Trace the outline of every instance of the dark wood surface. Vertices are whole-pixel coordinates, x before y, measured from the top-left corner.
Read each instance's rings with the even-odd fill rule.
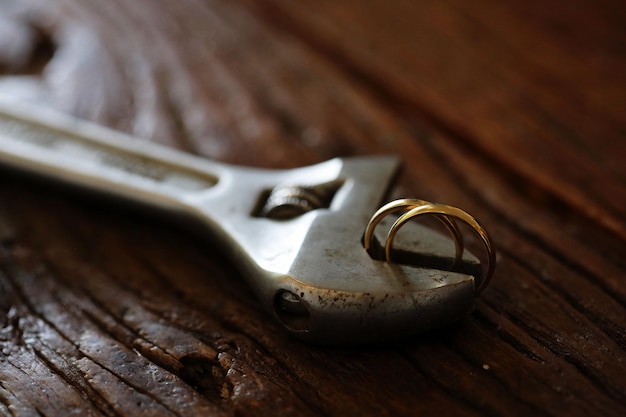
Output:
[[[324,348],[293,341],[261,308],[235,268],[208,242],[185,233],[171,223],[81,197],[0,171],[0,414],[25,416],[228,415],[378,416],[441,415],[626,416],[626,11],[625,3],[611,0],[543,1],[531,0],[303,2],[280,0],[26,1],[0,1],[0,90],[157,142],[225,162],[279,168],[300,166],[338,156],[394,153],[403,157],[404,169],[398,181],[399,194],[457,205],[476,215],[495,238],[499,263],[491,286],[477,299],[475,312],[460,323],[410,339],[374,346]]]

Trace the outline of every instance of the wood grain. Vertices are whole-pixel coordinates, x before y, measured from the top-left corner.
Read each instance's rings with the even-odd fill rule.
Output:
[[[620,416],[626,414],[626,173],[625,8],[619,1],[434,1],[290,2],[281,0],[224,2],[209,0],[106,2],[13,0],[0,3],[0,90],[173,147],[229,163],[280,168],[300,166],[336,156],[395,153],[405,161],[396,194],[450,203],[475,214],[492,234],[498,249],[498,265],[492,284],[477,301],[474,313],[460,323],[410,339],[381,345],[333,348],[307,345],[292,339],[264,313],[235,268],[212,243],[180,230],[175,224],[0,171],[0,413],[8,415],[231,415],[364,416],[455,415]],[[479,242],[469,241],[470,250],[480,252]]]

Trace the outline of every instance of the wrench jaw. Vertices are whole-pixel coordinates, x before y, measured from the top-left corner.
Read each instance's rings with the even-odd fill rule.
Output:
[[[383,262],[364,250],[362,239],[365,226],[384,198],[398,165],[394,157],[342,159],[337,177],[342,183],[328,209],[313,210],[291,220],[279,221],[256,219],[256,231],[262,235],[274,237],[249,250],[259,270],[248,273],[263,304],[295,337],[314,343],[327,344],[354,344],[400,338],[457,320],[472,310],[475,291],[474,276],[480,265],[472,255],[465,253],[463,259],[464,273],[445,271],[453,263],[450,253],[454,245],[450,239],[417,224],[407,224],[406,228],[413,240],[398,235],[397,249],[400,261],[408,259],[412,265]],[[379,241],[383,235],[374,235]],[[428,255],[410,255],[421,252]],[[381,222],[380,230],[386,229]]]
[[[289,278],[281,280],[281,288],[274,297],[272,308],[276,317],[294,337],[313,343],[328,345],[345,345],[360,344],[405,338],[425,331],[451,323],[469,314],[473,310],[474,288],[473,276],[451,276],[443,278],[449,282],[439,287],[401,292],[393,291],[359,292],[311,287]],[[412,275],[412,279],[433,280],[443,279],[439,273],[436,277],[429,276],[429,271],[423,269],[417,273],[406,268],[399,274]]]
[[[457,320],[472,310],[475,293],[474,275],[465,273],[391,263],[373,259],[360,244],[362,228],[344,229],[323,226],[333,222],[329,213],[313,224],[296,259],[288,273],[276,279],[264,298],[273,302],[267,306],[292,335],[307,341],[324,344],[348,344],[372,342],[404,337]],[[441,251],[453,245],[448,239],[431,230],[415,225],[415,232],[425,239],[445,243]],[[463,263],[474,266],[479,266],[476,259],[467,253]],[[334,223],[345,223],[349,220],[337,215]],[[330,230],[335,231],[334,236],[321,237]],[[350,239],[351,245],[341,244],[342,239]],[[336,235],[339,229],[344,235]]]

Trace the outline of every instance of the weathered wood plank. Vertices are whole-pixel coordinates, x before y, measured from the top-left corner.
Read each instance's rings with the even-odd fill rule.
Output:
[[[325,2],[301,8],[290,2],[254,2],[257,10],[275,26],[283,29],[337,62],[353,75],[405,106],[405,111],[426,119],[458,140],[479,148],[482,153],[507,167],[510,172],[521,175],[623,238],[626,234],[622,221],[626,198],[624,151],[621,145],[624,101],[624,60],[614,51],[624,37],[617,22],[624,21],[623,11],[611,14],[612,7],[599,7],[595,2],[553,2],[547,7],[529,2],[482,2],[478,4],[398,1],[391,5],[371,0],[354,12],[347,3]]]
[[[224,3],[210,0],[75,2],[8,2],[0,5],[1,22],[11,24],[11,36],[0,39],[0,66],[6,74],[30,74],[0,78],[0,91],[35,97],[44,104],[171,146],[225,161],[257,166],[292,167],[342,155],[397,152],[406,162],[398,193],[458,205],[477,215],[492,234],[499,250],[498,269],[492,285],[480,296],[474,313],[461,323],[413,339],[377,346],[326,349],[291,340],[261,309],[236,270],[214,245],[182,231],[172,223],[83,198],[0,171],[0,412],[10,415],[275,415],[623,415],[626,411],[626,263],[624,111],[624,7],[610,1],[569,3],[507,2],[361,2],[358,6],[326,1],[308,5],[280,1]],[[470,248],[479,253],[478,242],[469,241]]]

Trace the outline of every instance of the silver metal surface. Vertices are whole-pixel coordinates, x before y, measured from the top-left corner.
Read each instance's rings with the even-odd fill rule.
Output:
[[[0,164],[87,188],[200,220],[245,273],[263,305],[295,336],[318,343],[359,343],[401,337],[454,321],[472,310],[479,261],[465,251],[463,258],[467,273],[445,271],[446,265],[452,264],[453,242],[441,235],[418,225],[411,225],[411,232],[397,237],[394,246],[399,253],[422,253],[420,262],[428,267],[389,263],[371,256],[362,246],[364,227],[382,202],[398,167],[398,160],[393,157],[336,158],[316,165],[290,170],[264,170],[231,166],[185,154],[70,117],[17,103],[0,101]]]

